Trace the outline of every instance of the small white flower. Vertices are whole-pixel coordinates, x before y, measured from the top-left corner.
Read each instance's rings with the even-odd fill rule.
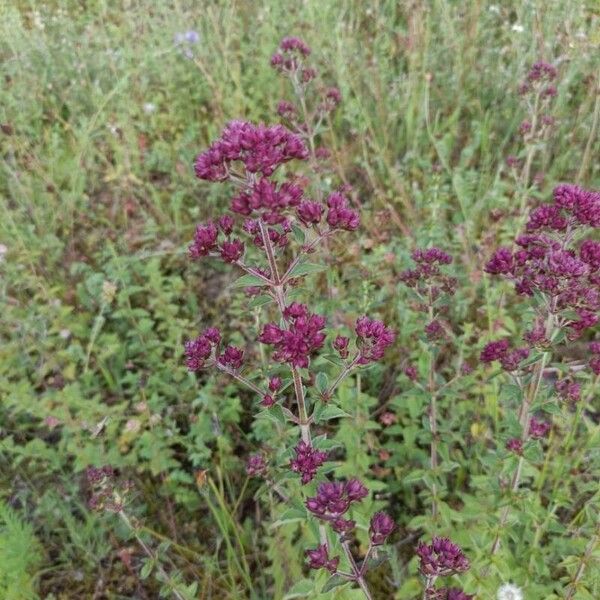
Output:
[[[522,591],[518,586],[511,584],[504,584],[498,589],[497,596],[497,600],[523,600],[524,597]]]
[[[143,105],[143,109],[146,114],[152,114],[156,109],[156,105],[150,102],[148,102]]]
[[[512,31],[519,33],[525,32],[524,31],[524,27],[521,25],[517,23],[515,23],[512,27]]]
[[[488,9],[491,12],[498,14],[500,13],[500,8],[496,5],[490,5]]]

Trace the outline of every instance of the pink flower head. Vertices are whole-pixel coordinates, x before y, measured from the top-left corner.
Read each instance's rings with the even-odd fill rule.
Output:
[[[266,461],[263,455],[259,454],[255,454],[248,457],[246,465],[246,472],[249,477],[256,477],[261,476],[265,473],[267,466]]]
[[[281,388],[282,384],[282,379],[278,376],[272,376],[269,381],[268,387],[271,392],[276,393]]]
[[[427,577],[448,576],[468,570],[470,566],[469,561],[459,547],[446,538],[437,537],[433,537],[431,544],[428,545],[422,542],[417,546],[416,553],[420,559],[420,572]]]
[[[360,218],[358,212],[349,208],[347,199],[341,192],[334,192],[327,197],[327,205],[329,208],[326,220],[330,227],[334,229],[341,229],[349,231],[353,231],[357,229],[360,224]]]
[[[310,569],[326,569],[332,574],[336,572],[340,560],[338,556],[330,559],[328,553],[328,549],[326,544],[322,544],[312,550],[310,549],[305,552],[308,559],[308,565]]]
[[[218,220],[218,225],[221,230],[224,234],[229,236],[233,230],[234,222],[233,218],[229,215],[222,215]]]
[[[523,451],[523,443],[521,439],[517,438],[510,438],[506,443],[506,449],[516,454],[521,455]]]
[[[225,241],[221,244],[220,249],[220,254],[222,258],[225,262],[232,263],[236,263],[243,256],[244,252],[244,244],[240,239],[235,239],[231,241]]]
[[[272,407],[275,403],[276,402],[274,397],[270,394],[265,394],[262,399],[260,403],[262,407],[268,408]]]
[[[492,274],[508,274],[512,271],[513,265],[513,253],[509,248],[501,247],[494,254],[485,267],[485,272]]]
[[[356,323],[355,330],[358,337],[357,343],[360,353],[359,364],[367,364],[381,359],[389,346],[391,346],[395,339],[395,332],[390,328],[386,327],[382,321],[373,320],[366,316],[358,318]]]
[[[308,484],[315,476],[319,467],[326,461],[328,457],[327,453],[316,450],[309,444],[301,440],[294,450],[296,456],[292,460],[290,464],[291,470],[301,474],[301,478],[302,484]]]
[[[223,365],[229,367],[234,370],[240,369],[243,361],[243,350],[233,346],[227,346],[222,354],[218,358],[218,362]]]
[[[300,221],[307,226],[318,224],[321,220],[324,210],[323,205],[317,202],[309,201],[306,200],[301,202],[297,208],[297,214]]]
[[[538,439],[545,438],[549,432],[551,428],[551,424],[550,423],[539,420],[534,417],[532,417],[530,421],[529,430],[529,435],[534,439]]]
[[[435,319],[427,324],[424,329],[426,336],[429,341],[436,341],[444,338],[445,334],[445,330],[443,326],[439,320]]]
[[[408,365],[408,366],[404,368],[404,373],[411,381],[415,381],[417,379],[418,373],[416,368],[412,365]]]
[[[320,315],[309,313],[306,306],[295,303],[287,307],[286,317],[291,321],[288,329],[283,329],[272,323],[266,324],[258,339],[263,343],[275,346],[274,359],[280,362],[286,362],[296,367],[305,368],[309,366],[310,356],[322,347],[326,336],[322,331],[325,325],[325,318]]]
[[[209,328],[195,340],[191,340],[185,343],[184,348],[186,366],[191,371],[197,371],[201,369],[212,354],[213,348],[217,346],[220,342],[220,333],[218,329],[214,328]]]
[[[297,111],[295,106],[291,102],[282,100],[278,104],[277,108],[277,112],[281,117],[292,120],[296,115]]]
[[[283,38],[280,43],[280,49],[284,52],[297,52],[303,56],[306,57],[311,54],[311,50],[309,46],[302,40],[297,37],[289,36]]]
[[[557,70],[554,66],[549,64],[544,61],[538,61],[532,65],[531,69],[527,75],[527,80],[530,82],[547,81],[551,81],[555,79],[557,75]]]
[[[321,519],[330,521],[339,520],[344,513],[348,510],[352,502],[359,501],[369,494],[363,483],[353,478],[345,483],[341,482],[329,482],[323,483],[318,486],[316,496],[307,498],[306,505],[307,509]],[[339,522],[337,526],[343,526],[343,522]]]
[[[580,384],[575,382],[570,381],[567,379],[563,379],[556,382],[555,387],[556,391],[560,398],[573,402],[577,402],[580,398],[581,388]]]
[[[338,352],[339,356],[343,359],[347,358],[349,353],[348,349],[349,343],[349,338],[344,336],[338,335],[335,339],[333,343],[333,348]]]
[[[281,125],[266,126],[262,124],[256,125],[248,122],[238,121],[232,121],[225,127],[220,138],[196,158],[195,169],[197,177],[211,181],[224,181],[229,178],[231,164],[238,161],[244,164],[246,170],[252,173],[259,173],[265,176],[271,175],[277,167],[293,159],[304,160],[308,158],[308,151],[301,138]]]
[[[507,354],[509,346],[509,341],[505,339],[490,342],[485,346],[480,355],[481,362],[488,363],[501,360]]]
[[[208,255],[211,251],[216,250],[218,234],[218,230],[215,224],[211,222],[197,226],[192,244],[189,247],[189,253],[191,258],[196,259]]]
[[[384,512],[377,512],[371,518],[369,531],[370,539],[372,545],[380,545],[384,543],[387,538],[395,528],[395,522],[389,515]]]

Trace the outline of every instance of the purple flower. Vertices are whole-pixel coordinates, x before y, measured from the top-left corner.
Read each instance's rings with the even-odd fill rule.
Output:
[[[280,377],[278,376],[272,376],[269,381],[268,387],[271,392],[275,393],[280,389],[282,385],[282,381]]]
[[[306,306],[295,303],[288,307],[286,316],[291,322],[288,329],[283,329],[272,323],[266,324],[258,339],[263,343],[275,346],[274,359],[280,362],[286,362],[296,367],[307,368],[310,361],[310,356],[322,347],[326,336],[322,331],[325,325],[325,318],[319,315],[309,313]]]
[[[304,160],[308,158],[308,151],[301,138],[281,125],[268,126],[261,124],[257,125],[241,121],[232,121],[225,127],[220,138],[211,144],[209,148],[198,156],[195,163],[195,169],[197,177],[211,181],[224,181],[229,178],[231,163],[238,161],[243,163],[247,171],[268,176],[272,174],[277,167],[293,159]]]
[[[470,563],[459,547],[446,538],[437,537],[433,537],[431,544],[428,545],[422,542],[417,546],[416,553],[420,559],[420,571],[425,577],[436,576],[447,576],[463,572],[469,569]]]
[[[532,210],[530,213],[529,219],[526,225],[527,231],[535,231],[543,228],[547,228],[558,231],[561,231],[565,229],[567,225],[567,219],[561,214],[561,210],[559,206],[548,204],[544,204]]]
[[[543,61],[538,61],[532,65],[531,69],[527,75],[527,80],[530,82],[536,82],[545,80],[547,81],[551,81],[555,79],[557,75],[557,69],[552,65]]]
[[[395,527],[395,522],[390,516],[383,512],[377,512],[371,518],[369,531],[371,544],[374,545],[382,545],[390,534],[391,534]]]
[[[344,336],[338,335],[335,339],[333,343],[333,348],[338,352],[339,356],[343,359],[347,358],[349,353],[348,348],[349,342],[349,338]]]
[[[261,476],[265,473],[267,466],[264,456],[260,454],[255,454],[250,456],[247,460],[246,467],[246,472],[248,476],[253,477]]]
[[[361,500],[368,495],[368,491],[362,483],[355,479],[344,482],[329,482],[323,483],[318,486],[316,496],[310,497],[306,500],[306,505],[307,509],[321,519],[329,521],[339,529],[350,528],[350,522],[341,519],[342,515],[347,512],[352,502]]]
[[[285,101],[279,101],[277,108],[277,112],[281,117],[289,119],[293,119],[296,115],[297,110],[295,106],[291,102]]]
[[[260,402],[261,406],[266,407],[264,408],[269,408],[275,404],[275,399],[272,395],[268,394],[265,394]]]
[[[490,342],[485,346],[480,355],[481,362],[485,363],[489,363],[500,360],[506,356],[509,346],[509,341],[504,339]]]
[[[184,346],[186,367],[191,371],[197,371],[203,367],[205,362],[209,359],[212,353],[213,347],[217,345],[218,341],[213,341],[216,337],[214,333],[214,328],[212,328],[206,331],[210,332],[208,336],[206,332],[193,340],[186,342]]]
[[[556,382],[555,387],[556,391],[561,398],[572,402],[576,402],[580,399],[581,387],[578,383],[570,381],[567,379],[563,379]]]
[[[523,450],[523,443],[521,439],[517,438],[510,438],[506,443],[506,449],[516,454],[521,455]]]
[[[214,223],[210,222],[197,226],[192,244],[189,247],[189,253],[191,258],[196,259],[208,255],[211,251],[216,250],[218,234],[218,230]]]
[[[430,341],[434,341],[439,340],[444,338],[445,334],[445,330],[443,326],[439,320],[435,319],[426,325],[424,330],[427,338]]]
[[[321,569],[323,568],[327,570],[332,574],[336,572],[339,562],[339,557],[329,558],[327,545],[323,544],[314,549],[310,549],[305,552],[308,559],[308,565],[310,569]]]
[[[222,354],[218,358],[218,362],[223,365],[229,367],[234,370],[240,369],[243,361],[243,350],[240,349],[233,346],[227,346]]]
[[[549,432],[551,428],[551,424],[547,422],[541,421],[532,416],[530,421],[529,430],[529,435],[534,439],[538,439],[545,438]]]
[[[297,37],[289,36],[283,38],[280,43],[280,49],[285,52],[297,52],[306,57],[311,54],[311,50],[309,46],[302,40]]]
[[[358,318],[355,329],[358,338],[357,344],[360,352],[359,364],[367,364],[381,359],[389,346],[391,346],[395,339],[395,332],[390,328],[386,327],[382,321],[373,320],[366,316]]]
[[[222,215],[218,220],[218,225],[221,230],[225,235],[229,235],[232,233],[234,222],[233,218],[229,215]]]
[[[334,192],[327,197],[327,205],[329,208],[326,219],[331,228],[336,228],[351,231],[356,230],[360,224],[360,218],[358,212],[349,208],[347,198],[339,192]]]
[[[301,474],[301,478],[302,484],[307,484],[314,478],[319,467],[326,461],[328,457],[327,453],[316,450],[309,444],[301,440],[294,450],[296,455],[290,464],[291,470]]]
[[[505,371],[511,372],[516,370],[519,368],[521,361],[525,360],[529,355],[529,349],[526,347],[521,347],[506,353],[500,360],[502,367]]]
[[[313,224],[318,224],[321,220],[324,210],[323,205],[319,203],[305,200],[306,201],[301,202],[297,208],[297,214],[299,219],[304,225],[309,226]]]
[[[223,260],[230,263],[235,263],[243,256],[244,252],[244,244],[240,239],[236,239],[231,241],[225,241],[221,244],[220,249],[220,254]]]

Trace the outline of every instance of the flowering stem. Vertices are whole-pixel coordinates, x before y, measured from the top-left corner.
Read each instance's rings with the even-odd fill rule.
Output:
[[[565,600],[571,600],[575,596],[577,585],[583,575],[586,565],[589,561],[594,551],[600,536],[600,524],[599,524],[593,536],[590,540],[586,548],[584,555],[581,560],[575,576],[571,582],[565,596]]]
[[[360,353],[358,353],[354,359],[347,365],[344,368],[339,374],[335,381],[330,386],[325,393],[325,397],[329,398],[332,396],[335,390],[342,380],[349,375],[352,370],[357,366],[360,358]]]
[[[433,349],[430,354],[430,362],[428,376],[428,390],[430,395],[429,418],[431,435],[430,456],[430,466],[434,480],[431,487],[432,497],[432,516],[435,520],[437,516],[437,487],[435,483],[436,472],[438,467],[437,444],[437,393],[435,389],[435,359]],[[431,286],[429,286],[429,319],[431,323],[434,318],[434,312],[432,304],[432,299]]]
[[[215,364],[218,369],[226,373],[253,391],[261,397],[266,394],[260,388],[244,377],[232,369],[222,364],[217,361]]]
[[[351,550],[347,541],[341,541],[342,546],[350,564],[353,574],[353,578],[358,584],[367,599],[368,600],[372,600],[372,597],[363,576],[361,569],[359,569],[352,554]]]
[[[170,583],[171,579],[161,565],[156,555],[145,543],[138,534],[137,530],[131,522],[123,510],[118,513],[124,523],[133,534],[141,548],[148,557],[156,566],[158,571],[166,582]],[[172,587],[171,590],[175,597],[179,600],[186,600],[176,589]]]

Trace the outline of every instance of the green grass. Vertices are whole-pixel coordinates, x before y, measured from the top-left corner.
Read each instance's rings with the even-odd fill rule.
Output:
[[[283,35],[298,34],[310,44],[324,78],[340,88],[344,98],[326,141],[333,151],[336,178],[354,185],[363,207],[363,237],[344,254],[345,275],[333,274],[328,284],[346,287],[352,306],[376,306],[398,324],[407,345],[416,325],[405,320],[405,305],[359,279],[366,270],[375,281],[390,278],[387,252],[402,266],[415,243],[436,243],[455,252],[464,289],[456,313],[481,336],[502,322],[507,331],[517,332],[519,312],[504,303],[501,291],[482,278],[481,265],[494,244],[514,236],[519,198],[505,174],[505,156],[522,152],[517,129],[525,114],[516,87],[531,63],[542,57],[560,66],[559,94],[555,102],[556,130],[537,157],[534,170],[544,172],[544,183],[530,195],[546,197],[557,181],[573,181],[600,188],[598,129],[600,61],[598,7],[594,1],[512,2],[308,0],[301,2],[30,1],[11,0],[0,7],[0,241],[7,249],[0,259],[0,503],[0,554],[18,562],[0,563],[0,591],[8,598],[76,598],[157,596],[158,582],[137,579],[142,559],[127,531],[113,521],[87,513],[84,467],[112,463],[135,482],[135,512],[148,530],[140,534],[163,553],[167,570],[199,585],[191,598],[283,598],[302,577],[300,549],[312,533],[255,526],[279,510],[272,496],[260,508],[246,488],[242,460],[270,430],[266,423],[251,426],[251,402],[234,385],[208,378],[197,382],[181,365],[181,343],[201,325],[215,322],[234,331],[245,318],[242,301],[230,298],[229,275],[218,266],[190,269],[184,254],[194,226],[228,201],[220,187],[203,185],[193,175],[192,161],[231,118],[272,121],[276,104],[287,92],[268,60]],[[536,570],[539,597],[551,597],[551,580],[573,576],[587,545],[598,494],[586,489],[568,527],[583,534],[575,537],[555,575]],[[408,547],[399,545],[390,578],[404,599],[416,597],[414,567]],[[482,384],[469,410],[500,424],[498,384]],[[364,411],[377,404],[379,379],[394,381],[399,367],[390,360],[384,373],[365,383]],[[174,34],[190,29],[201,35],[190,61],[174,45]],[[592,420],[580,415],[589,438],[583,446],[574,441],[573,460],[583,461],[599,434]],[[406,523],[423,511],[417,495],[403,490]],[[418,414],[396,393],[408,440]],[[374,462],[364,447],[353,458],[352,467],[367,473]],[[458,477],[483,477],[475,452]],[[394,495],[405,472],[400,465],[381,489]],[[422,450],[407,444],[400,454],[408,461],[420,461]],[[130,569],[118,556],[123,547],[134,554]],[[209,481],[198,489],[194,478],[207,468]],[[489,594],[497,580],[471,583]],[[600,590],[598,580],[589,574],[587,594]],[[507,559],[502,577],[522,566]],[[546,507],[536,506],[535,523],[544,522]],[[492,208],[504,216],[498,223],[489,219]],[[566,501],[553,493],[557,512]],[[348,590],[332,598],[357,598]],[[108,416],[100,435],[91,433]],[[548,516],[547,529],[560,526]],[[544,562],[543,552],[530,560]]]

